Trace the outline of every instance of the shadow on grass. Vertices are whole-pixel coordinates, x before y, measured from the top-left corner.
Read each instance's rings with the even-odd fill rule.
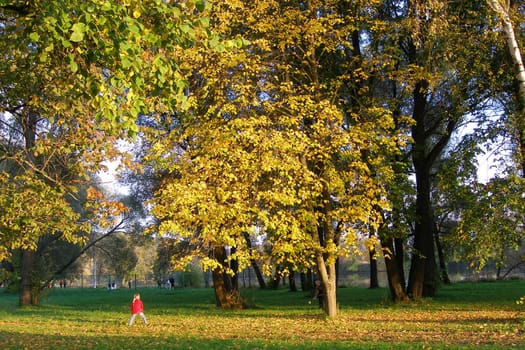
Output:
[[[241,339],[208,339],[189,337],[157,336],[149,336],[143,332],[134,335],[104,336],[96,336],[92,335],[78,336],[47,335],[28,333],[16,333],[0,331],[0,348],[5,349],[37,349],[41,350],[52,349],[150,349],[193,349],[204,350],[208,349],[217,350],[235,349],[240,350],[254,350],[263,349],[267,350],[280,349],[288,349],[295,350],[308,349],[312,350],[321,349],[361,349],[365,350],[372,349],[414,349],[412,344],[372,343],[341,341],[298,341],[294,342],[282,340],[255,339],[251,340]],[[432,349],[442,349],[439,346]]]

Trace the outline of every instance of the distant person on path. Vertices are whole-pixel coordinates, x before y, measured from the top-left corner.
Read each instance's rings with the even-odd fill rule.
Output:
[[[143,320],[146,325],[148,324],[147,320],[144,314],[144,306],[139,294],[135,294],[133,300],[131,304],[131,317],[128,323],[129,326],[132,326],[134,322],[136,316],[139,315]]]
[[[320,309],[321,308],[323,308],[324,302],[324,289],[322,285],[320,280],[316,280],[315,283],[315,293],[313,299],[318,299]]]

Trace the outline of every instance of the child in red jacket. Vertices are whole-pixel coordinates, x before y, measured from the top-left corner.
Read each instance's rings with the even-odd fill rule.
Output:
[[[144,314],[144,307],[143,303],[140,298],[140,294],[135,294],[133,300],[131,304],[131,317],[128,323],[129,327],[130,326],[134,323],[134,320],[137,315],[137,314],[143,319],[144,323],[144,324],[148,324],[147,320]]]

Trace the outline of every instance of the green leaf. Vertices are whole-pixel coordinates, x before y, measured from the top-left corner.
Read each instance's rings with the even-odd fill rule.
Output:
[[[139,27],[138,26],[134,24],[130,24],[128,27],[128,30],[133,33],[139,33],[140,31]]]
[[[186,34],[190,32],[191,31],[191,27],[188,24],[184,24],[180,26],[180,28],[181,32],[186,33]]]
[[[201,12],[205,10],[206,8],[206,1],[202,0],[198,0],[196,1],[195,2],[195,6],[197,10]]]
[[[219,44],[219,40],[217,36],[212,37],[209,41],[209,44],[211,48],[216,48]]]
[[[47,62],[49,58],[48,53],[46,52],[42,52],[39,56],[39,61],[43,63]]]
[[[112,10],[112,6],[111,1],[106,1],[102,6],[102,8],[101,6],[102,11],[108,11]]]
[[[62,40],[62,44],[64,47],[65,48],[71,48],[72,46],[71,42],[67,40],[63,39]]]
[[[72,28],[73,33],[71,34],[70,41],[75,42],[79,42],[83,41],[84,37],[84,33],[86,32],[87,28],[85,24],[83,23],[76,23],[72,26],[71,30]]]
[[[201,26],[206,28],[209,27],[210,23],[210,21],[208,17],[203,17],[199,19],[199,20]]]
[[[124,68],[128,68],[133,65],[133,61],[127,56],[126,55],[122,55],[121,58],[122,67]]]
[[[235,41],[235,43],[237,47],[238,48],[242,48],[244,46],[244,42],[241,38],[237,38]]]
[[[39,34],[34,32],[29,35],[30,39],[34,42],[38,42],[40,38]]]
[[[69,59],[69,65],[72,72],[75,73],[78,71],[78,65],[75,60],[75,58],[73,54],[70,54],[68,55]]]
[[[180,90],[182,90],[186,88],[188,84],[187,83],[186,81],[182,80],[178,80],[176,83],[177,88]]]

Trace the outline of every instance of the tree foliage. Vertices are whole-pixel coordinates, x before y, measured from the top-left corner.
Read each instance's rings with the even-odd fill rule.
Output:
[[[71,204],[80,185],[88,182],[91,174],[102,168],[102,161],[115,159],[120,151],[114,146],[117,138],[136,134],[136,116],[163,105],[177,105],[183,109],[185,98],[183,92],[186,82],[181,78],[178,52],[186,47],[202,45],[213,35],[207,30],[207,20],[198,14],[208,6],[199,0],[174,3],[163,1],[27,1],[5,0],[0,3],[2,50],[0,83],[1,141],[0,158],[2,189],[2,250],[0,258],[5,258],[11,249],[23,249],[23,288],[28,296],[32,287],[29,278],[33,262],[32,256],[41,235],[58,234],[65,240],[80,242],[88,230],[87,222],[79,223],[80,213]],[[92,219],[106,219],[122,208],[104,200],[97,191],[90,191],[90,204],[98,204],[83,210],[93,213]],[[20,303],[30,303],[24,296]],[[216,40],[214,47],[222,45]]]
[[[336,316],[336,260],[342,256],[359,254],[361,246],[375,249],[380,238],[387,260],[391,288],[396,299],[434,295],[437,284],[435,245],[440,246],[435,217],[449,210],[462,218],[454,235],[470,257],[479,254],[481,264],[492,254],[519,243],[522,186],[513,176],[482,185],[464,176],[481,147],[450,150],[453,135],[466,121],[485,122],[494,106],[504,106],[504,126],[516,142],[517,158],[523,169],[523,71],[518,48],[523,33],[517,31],[521,2],[504,5],[499,1],[444,2],[381,0],[365,1],[316,0],[304,1],[179,1],[147,0],[32,1],[6,0],[0,1],[0,48],[4,54],[0,60],[0,260],[14,249],[21,248],[23,265],[30,266],[41,237],[55,236],[72,243],[84,243],[91,224],[110,227],[125,207],[107,200],[99,190],[87,189],[92,174],[104,167],[101,162],[116,159],[142,173],[134,178],[142,182],[134,199],[154,215],[152,232],[169,237],[178,247],[164,249],[184,269],[195,257],[216,276],[234,276],[238,269],[263,261],[266,274],[300,272],[315,267],[327,291],[326,313]],[[118,139],[140,134],[138,157],[143,164],[134,164],[115,146]],[[403,261],[406,249],[412,253],[408,289],[404,285]],[[493,128],[473,143],[498,137],[500,131]],[[445,180],[454,173],[465,183]],[[487,243],[498,241],[496,251]]]
[[[393,121],[389,112],[372,100],[357,113],[350,111],[350,98],[360,100],[360,91],[354,97],[343,94],[358,80],[366,80],[371,67],[359,67],[359,71],[350,71],[351,45],[346,33],[358,23],[358,11],[350,14],[337,6],[339,2],[314,2],[293,4],[277,2],[254,3],[233,1],[217,4],[212,15],[213,30],[230,37],[242,34],[243,47],[218,54],[211,52],[187,52],[193,56],[195,84],[190,86],[188,99],[192,107],[185,113],[157,121],[174,127],[164,134],[154,133],[155,141],[149,159],[166,175],[153,201],[153,212],[160,221],[159,232],[173,234],[190,243],[193,255],[199,256],[204,265],[213,269],[223,268],[223,263],[212,256],[210,247],[231,246],[236,252],[228,258],[244,267],[263,252],[246,246],[246,234],[269,245],[273,264],[296,270],[317,266],[326,284],[332,286],[333,297],[329,314],[335,315],[335,261],[343,254],[356,254],[359,238],[365,230],[374,230],[379,220],[378,208],[385,209],[383,183],[391,177],[390,166],[384,155],[395,151],[402,140],[393,133]],[[367,5],[355,5],[364,11]]]

